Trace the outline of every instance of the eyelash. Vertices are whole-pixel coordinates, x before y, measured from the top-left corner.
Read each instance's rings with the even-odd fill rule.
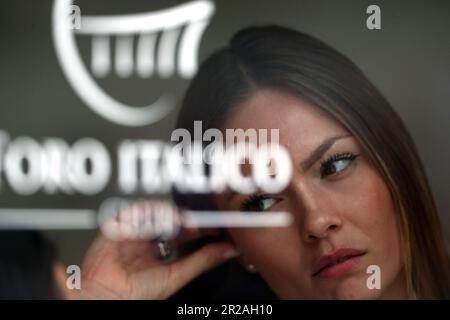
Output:
[[[322,179],[328,176],[335,174],[339,174],[341,172],[333,173],[327,173],[326,170],[329,170],[333,164],[337,161],[342,160],[347,160],[351,161],[349,165],[359,156],[350,152],[344,152],[346,153],[341,153],[335,154],[331,156],[326,160],[320,163],[321,164],[320,169],[320,174]],[[343,169],[343,170],[347,169],[348,166]]]
[[[335,173],[330,174],[325,172],[325,171],[330,169],[334,162],[341,160],[349,160],[351,164],[359,155],[354,154],[350,152],[343,153],[338,153],[331,156],[327,160],[320,162],[320,173],[321,179],[334,174],[338,174],[343,171]],[[240,208],[241,211],[249,211],[253,208],[251,207],[257,205],[261,201],[272,197],[263,193],[262,195],[252,195],[245,199],[241,205]],[[342,170],[349,168],[347,166]],[[259,210],[254,210],[257,211]]]
[[[257,205],[260,201],[271,198],[269,195],[263,194],[261,195],[252,195],[243,201],[240,207],[240,210],[243,211],[259,211],[257,210],[252,210],[252,206]]]

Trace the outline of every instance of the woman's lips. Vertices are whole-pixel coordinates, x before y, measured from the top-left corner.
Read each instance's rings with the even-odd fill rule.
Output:
[[[366,252],[361,250],[348,248],[344,248],[336,251],[330,254],[322,256],[316,264],[314,270],[313,277],[326,278],[333,278],[342,276],[351,272],[355,270],[362,258],[362,256],[366,254]]]

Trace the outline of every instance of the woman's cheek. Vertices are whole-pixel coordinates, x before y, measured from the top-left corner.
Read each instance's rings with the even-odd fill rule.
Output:
[[[384,181],[379,175],[373,167],[367,165],[364,169],[363,179],[360,183],[359,196],[354,199],[358,199],[356,204],[361,210],[359,214],[351,218],[357,228],[362,231],[369,241],[371,256],[370,263],[379,266],[381,270],[382,287],[386,287],[391,282],[392,282],[401,270],[403,264],[398,217],[388,188]]]
[[[277,228],[256,229],[254,230],[249,229],[243,230],[231,230],[230,234],[233,240],[242,254],[249,263],[262,266],[263,267],[268,266],[275,271],[275,269],[282,269],[282,266],[288,265],[290,261],[294,261],[301,250],[295,250],[297,241],[292,226],[281,229]]]

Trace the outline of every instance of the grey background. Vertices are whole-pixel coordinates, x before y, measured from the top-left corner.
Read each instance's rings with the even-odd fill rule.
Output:
[[[404,120],[417,144],[429,178],[446,230],[450,231],[450,150],[449,146],[450,128],[450,1],[392,1],[258,0],[244,1],[216,0],[216,13],[204,35],[200,48],[200,61],[225,43],[236,30],[249,25],[276,24],[294,28],[313,35],[330,44],[349,57],[361,68],[392,104]],[[0,130],[5,130],[13,137],[27,135],[39,140],[45,137],[61,137],[70,142],[86,136],[95,137],[113,150],[121,139],[167,139],[175,121],[176,110],[158,123],[140,128],[128,128],[108,122],[86,107],[68,84],[57,61],[51,36],[51,0],[3,0],[0,4]],[[0,195],[0,207],[14,207],[97,208],[102,199],[118,193],[113,183],[105,191],[94,197],[37,194],[29,197],[19,197],[3,186]],[[165,87],[172,87],[181,98],[188,82],[178,79],[163,81],[159,79],[142,80],[135,78],[125,80],[109,77],[100,84],[121,99],[134,103],[144,103],[159,95]],[[105,0],[75,1],[81,8],[83,14],[115,14],[156,10],[172,6],[183,1],[127,0],[117,1]],[[58,243],[60,254],[67,264],[78,264],[86,248],[94,235],[94,231],[53,231],[46,233]],[[367,30],[366,25],[366,9],[372,3],[381,7],[382,30]],[[79,39],[82,55],[89,56],[89,45],[86,39]]]

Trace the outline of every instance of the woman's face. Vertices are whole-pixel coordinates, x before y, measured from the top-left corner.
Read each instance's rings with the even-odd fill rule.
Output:
[[[252,264],[281,299],[343,299],[406,298],[399,232],[393,203],[387,186],[363,153],[357,142],[344,127],[307,103],[287,94],[272,90],[261,90],[237,108],[225,124],[225,128],[260,129],[279,129],[280,142],[290,154],[293,166],[293,175],[289,185],[281,194],[258,194],[248,195],[227,193],[218,195],[216,201],[220,210],[274,211],[288,211],[294,216],[294,223],[285,228],[237,228],[229,230],[230,235],[246,262]],[[372,274],[367,274],[367,268],[372,265],[380,267],[381,289],[369,289],[366,282]]]

